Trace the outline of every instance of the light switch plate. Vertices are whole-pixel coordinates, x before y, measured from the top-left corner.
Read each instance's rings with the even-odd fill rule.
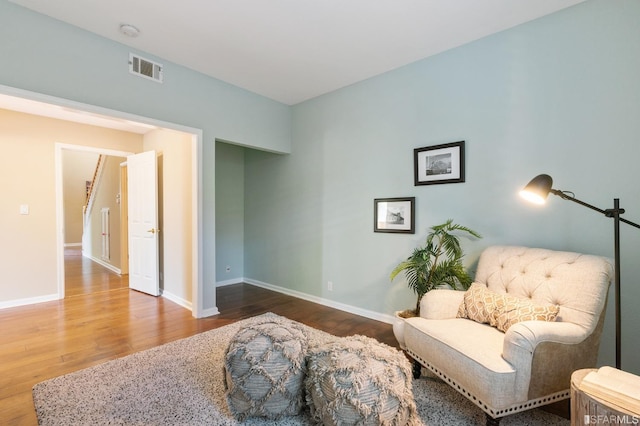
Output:
[[[29,205],[25,204],[21,204],[23,205],[20,205],[20,214],[23,215],[28,215],[29,213]]]

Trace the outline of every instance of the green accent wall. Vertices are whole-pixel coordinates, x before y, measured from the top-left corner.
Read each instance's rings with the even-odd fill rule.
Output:
[[[222,142],[216,142],[216,166],[215,179],[216,191],[216,278],[218,283],[232,283],[241,282],[244,274],[244,223],[245,211],[244,176],[245,148]]]

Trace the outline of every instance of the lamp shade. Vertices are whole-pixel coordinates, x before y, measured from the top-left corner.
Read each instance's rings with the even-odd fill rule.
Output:
[[[544,204],[552,186],[553,181],[550,175],[544,174],[540,174],[531,180],[520,192],[520,196],[529,201],[538,204]]]

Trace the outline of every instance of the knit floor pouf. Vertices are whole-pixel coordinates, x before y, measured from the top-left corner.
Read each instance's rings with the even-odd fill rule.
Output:
[[[225,366],[227,391],[226,395],[229,407],[234,416],[241,421],[251,416],[278,419],[283,416],[298,414],[304,405],[303,388],[306,371],[305,358],[307,351],[307,337],[298,325],[288,320],[271,318],[248,326],[239,331],[229,344],[225,358]]]
[[[417,424],[417,412],[412,390],[412,376],[409,362],[401,352],[370,338],[362,336],[353,336],[312,349],[307,359],[307,376],[305,380],[306,398],[314,420],[325,425],[410,425]]]

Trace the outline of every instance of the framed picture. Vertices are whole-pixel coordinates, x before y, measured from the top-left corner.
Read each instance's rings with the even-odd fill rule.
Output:
[[[407,233],[411,234],[415,233],[415,197],[408,197],[406,198],[392,198],[374,199],[374,232],[399,233]]]
[[[464,154],[464,141],[438,145],[414,149],[414,166],[415,186],[422,185],[452,183],[459,183],[465,181]]]

